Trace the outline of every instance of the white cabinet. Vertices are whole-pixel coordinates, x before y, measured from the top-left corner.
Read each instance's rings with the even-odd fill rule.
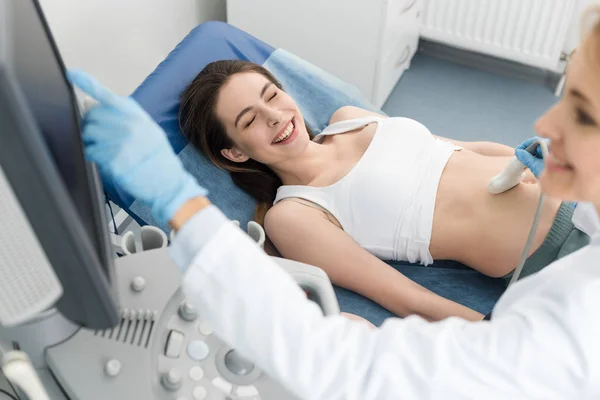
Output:
[[[276,48],[283,48],[358,87],[373,104],[382,107],[401,75],[408,67],[417,48],[420,28],[421,0],[227,0],[227,14],[228,22]]]

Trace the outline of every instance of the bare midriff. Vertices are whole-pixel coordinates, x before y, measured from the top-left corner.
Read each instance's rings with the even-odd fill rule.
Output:
[[[454,153],[446,165],[438,187],[433,222],[430,251],[434,259],[452,259],[463,263],[489,276],[498,277],[503,276],[514,270],[522,254],[528,236],[540,195],[540,187],[538,183],[523,183],[500,195],[488,194],[487,186],[490,179],[506,167],[512,157],[496,157],[484,156],[464,149]],[[546,198],[538,228],[529,255],[539,247],[547,236],[561,202],[554,199]]]

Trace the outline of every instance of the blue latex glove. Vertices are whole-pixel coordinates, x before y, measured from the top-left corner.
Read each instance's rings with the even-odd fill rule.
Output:
[[[537,137],[533,137],[528,139],[519,145],[515,150],[515,155],[525,166],[529,168],[538,179],[540,175],[544,168],[543,154],[542,153],[541,147],[538,146],[536,150],[536,154],[534,155],[525,150],[528,147],[534,142],[541,139],[548,143],[548,140]]]
[[[550,140],[543,138],[533,137],[528,139],[519,145],[515,150],[515,155],[524,165],[528,167],[538,179],[544,168],[543,154],[540,145],[536,149],[536,154],[534,155],[525,150],[528,147],[534,142],[540,139],[544,141],[548,144]],[[576,208],[578,203],[572,202],[567,202],[571,207]]]
[[[83,140],[86,158],[96,163],[103,177],[113,179],[118,186],[134,197],[148,204],[159,224],[166,226],[181,206],[191,198],[208,194],[185,169],[175,154],[164,132],[136,101],[130,98],[116,95],[103,86],[93,78],[81,71],[69,71],[67,74],[70,81],[99,103],[93,107],[83,116]]]

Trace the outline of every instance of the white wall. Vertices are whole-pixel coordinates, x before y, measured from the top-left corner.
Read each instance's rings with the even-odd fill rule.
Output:
[[[225,19],[225,0],[40,0],[43,9],[66,66],[81,68],[94,75],[115,92],[125,95],[130,94],[156,66],[194,26],[203,21]]]
[[[571,26],[563,49],[566,53],[570,53],[571,51],[577,47],[581,39],[580,35],[581,33],[581,21],[583,13],[586,9],[592,5],[600,5],[600,0],[577,0],[577,5],[574,14],[572,18]]]

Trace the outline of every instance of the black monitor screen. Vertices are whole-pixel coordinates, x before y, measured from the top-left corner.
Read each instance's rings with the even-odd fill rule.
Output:
[[[68,318],[82,325],[97,329],[110,327],[117,323],[118,317],[114,284],[114,265],[110,254],[107,222],[104,218],[101,186],[94,168],[85,160],[81,138],[79,114],[73,90],[67,80],[63,63],[37,0],[0,0],[0,159],[2,167],[63,287],[63,294],[56,307]]]
[[[75,98],[66,78],[62,62],[37,3],[31,0],[13,1],[13,61],[18,82],[52,156],[54,162],[65,185],[83,225],[88,233],[104,267],[108,265],[103,237],[97,214],[99,205],[86,170],[80,135],[79,121]]]

